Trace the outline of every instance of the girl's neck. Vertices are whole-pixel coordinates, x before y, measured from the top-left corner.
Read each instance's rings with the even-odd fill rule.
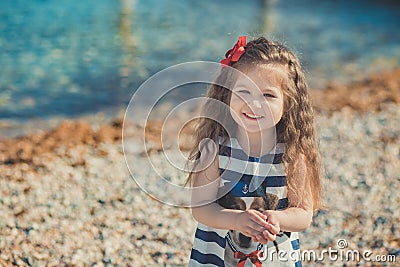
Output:
[[[270,129],[260,132],[250,133],[246,132],[242,127],[238,127],[236,134],[236,138],[240,145],[247,154],[248,155],[254,157],[260,157],[268,153],[273,149],[276,144],[276,133],[275,128]]]

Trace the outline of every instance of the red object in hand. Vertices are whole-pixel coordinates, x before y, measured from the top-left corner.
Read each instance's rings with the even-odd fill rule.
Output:
[[[245,49],[244,48],[247,42],[246,41],[246,36],[240,36],[237,42],[232,49],[228,50],[225,55],[225,59],[221,60],[220,63],[224,65],[228,66],[233,62],[237,62],[245,51]]]

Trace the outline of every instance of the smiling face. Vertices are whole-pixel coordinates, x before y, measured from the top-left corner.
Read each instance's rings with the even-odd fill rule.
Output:
[[[284,105],[284,97],[282,89],[281,89],[284,76],[283,70],[279,67],[274,67],[269,65],[267,66],[259,66],[243,72],[247,75],[241,75],[239,76],[233,89],[230,102],[231,114],[236,123],[248,133],[254,133],[273,128],[280,120],[282,118]]]

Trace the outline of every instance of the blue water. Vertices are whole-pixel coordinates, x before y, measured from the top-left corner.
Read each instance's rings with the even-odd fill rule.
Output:
[[[295,0],[255,1],[224,0],[218,1],[178,0],[174,1],[139,0],[127,0],[124,8],[123,1],[109,0],[88,1],[82,0],[59,1],[51,0],[3,0],[0,4],[0,119],[19,121],[56,116],[73,117],[99,112],[112,113],[126,105],[135,89],[149,76],[171,65],[192,60],[204,60],[219,61],[240,35],[257,36],[261,34],[283,42],[298,53],[304,64],[311,87],[322,88],[328,81],[343,82],[363,77],[365,73],[400,67],[400,5],[393,1],[355,1],[339,0],[335,1]]]

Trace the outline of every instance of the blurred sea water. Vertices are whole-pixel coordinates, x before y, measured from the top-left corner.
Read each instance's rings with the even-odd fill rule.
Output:
[[[219,61],[241,34],[255,37],[262,35],[283,42],[297,53],[304,65],[309,82],[313,88],[323,88],[328,81],[345,82],[363,77],[368,73],[400,67],[400,3],[393,1],[330,0],[326,1],[305,0],[301,1],[289,0],[212,1],[180,0],[175,1],[139,0],[60,1],[50,0],[12,1],[4,0],[0,5],[0,120],[19,122],[56,117],[75,117],[101,112],[111,115],[128,103],[131,96],[144,80],[164,68],[183,62],[199,60]],[[204,94],[204,88],[187,86],[178,94],[187,97]]]

